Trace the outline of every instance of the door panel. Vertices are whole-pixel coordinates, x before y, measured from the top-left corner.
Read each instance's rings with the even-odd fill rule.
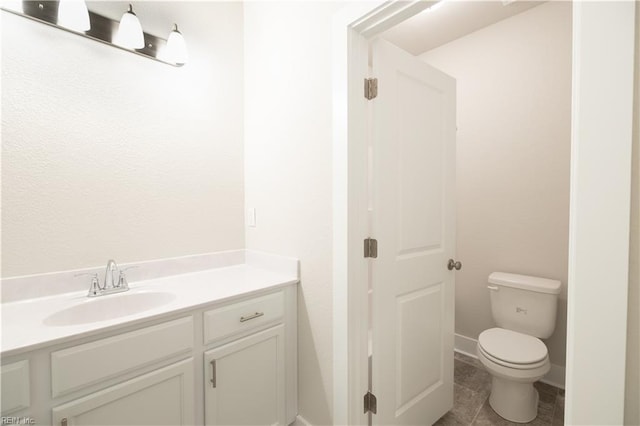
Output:
[[[446,269],[447,260],[454,257],[455,225],[454,187],[455,181],[455,80],[387,42],[379,40],[373,43],[372,74],[378,78],[378,97],[372,101],[373,137],[372,198],[373,211],[372,220],[373,235],[378,241],[378,258],[372,261],[373,313],[373,392],[377,397],[378,411],[373,423],[389,425],[432,424],[453,406],[453,346],[454,274]]]
[[[400,240],[398,246],[399,250],[398,255],[418,253],[440,248],[442,244],[442,145],[438,143],[429,144],[422,141],[441,140],[443,128],[442,93],[402,72],[397,73],[397,98],[408,101],[403,107],[402,114],[397,114],[397,123],[398,165],[399,178],[397,183],[399,196],[398,228]]]

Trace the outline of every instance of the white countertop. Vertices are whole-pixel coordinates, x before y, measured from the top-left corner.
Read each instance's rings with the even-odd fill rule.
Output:
[[[1,356],[9,356],[69,339],[83,337],[96,333],[132,325],[136,323],[156,319],[207,305],[288,285],[298,282],[298,274],[292,272],[291,268],[266,268],[262,262],[254,262],[173,275],[130,283],[130,290],[126,292],[90,298],[87,297],[87,290],[78,291],[6,303],[2,303],[1,321]],[[163,305],[129,315],[102,321],[69,325],[47,325],[47,318],[59,311],[82,304],[100,303],[100,299],[124,297],[133,293],[162,292],[171,293],[172,299]]]

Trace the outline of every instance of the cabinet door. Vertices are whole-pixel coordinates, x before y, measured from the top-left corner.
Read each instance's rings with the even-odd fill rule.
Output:
[[[54,425],[167,425],[185,425],[194,423],[194,406],[193,357],[132,379],[54,408],[52,415]]]
[[[205,367],[205,425],[285,425],[284,334],[284,326],[280,325],[206,352],[204,357]]]
[[[1,400],[0,407],[3,416],[29,407],[30,403],[30,392],[29,363],[28,359],[5,365],[0,368]]]

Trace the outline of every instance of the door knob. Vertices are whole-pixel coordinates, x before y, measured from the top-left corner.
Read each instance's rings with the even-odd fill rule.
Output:
[[[459,261],[454,261],[453,259],[449,259],[447,266],[448,270],[452,270],[455,268],[456,270],[460,270],[462,267],[462,263]]]

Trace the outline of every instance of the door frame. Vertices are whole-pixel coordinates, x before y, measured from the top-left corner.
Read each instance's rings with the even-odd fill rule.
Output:
[[[585,420],[606,419],[606,423],[622,423],[624,412],[628,271],[634,50],[635,3],[577,2],[573,4],[572,104],[567,356],[565,424],[583,424]],[[432,5],[438,1],[376,1],[348,4],[335,15],[332,22],[333,238],[333,424],[367,424],[367,416],[362,413],[363,396],[368,388],[367,353],[367,265],[362,253],[363,239],[367,237],[367,106],[363,96],[363,78],[367,75],[368,40]],[[604,282],[606,286],[608,304],[595,315],[593,306],[600,306]],[[593,371],[606,371],[606,375],[595,375]],[[613,83],[604,88],[603,79]],[[609,46],[620,46],[613,53]],[[608,188],[619,188],[614,194]],[[611,139],[617,142],[612,150]]]

